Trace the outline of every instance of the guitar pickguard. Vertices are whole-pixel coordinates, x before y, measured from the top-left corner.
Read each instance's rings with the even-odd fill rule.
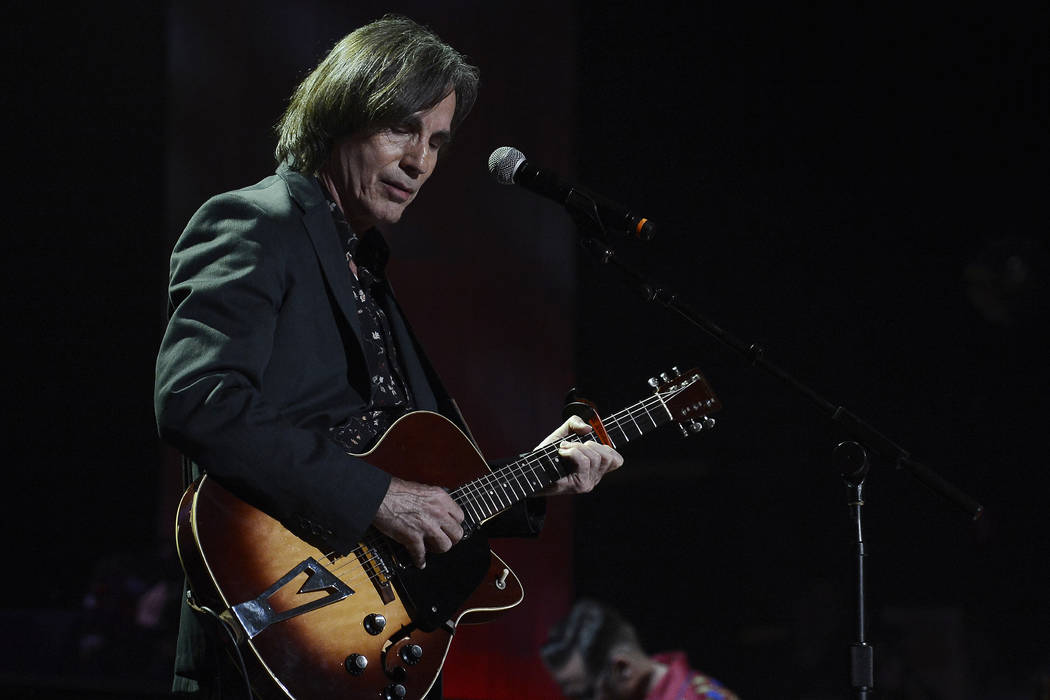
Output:
[[[481,583],[490,567],[491,557],[487,539],[480,531],[476,531],[447,552],[438,554],[432,553],[427,555],[425,568],[404,567],[396,576],[395,582],[416,626],[424,632],[432,631],[451,619]]]

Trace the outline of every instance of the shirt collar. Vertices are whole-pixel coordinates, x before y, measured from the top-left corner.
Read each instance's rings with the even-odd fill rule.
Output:
[[[315,178],[327,202],[344,249],[353,259],[359,271],[364,268],[367,277],[381,280],[385,278],[385,271],[390,255],[389,247],[380,231],[374,227],[358,235],[350,226],[331,194],[319,179]]]

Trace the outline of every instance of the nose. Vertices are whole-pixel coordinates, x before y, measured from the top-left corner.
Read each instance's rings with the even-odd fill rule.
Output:
[[[432,160],[433,152],[426,140],[421,138],[413,138],[405,147],[401,161],[401,166],[412,178],[428,175],[432,167]]]

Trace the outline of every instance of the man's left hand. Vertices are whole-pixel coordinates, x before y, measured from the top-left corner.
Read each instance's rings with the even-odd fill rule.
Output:
[[[563,439],[572,435],[583,436],[592,432],[592,427],[578,416],[573,416],[541,442],[539,447],[562,439],[558,452],[563,461],[571,466],[572,471],[538,493],[538,495],[556,495],[585,493],[591,491],[599,482],[605,474],[622,466],[624,459],[615,449],[595,441],[576,442]]]

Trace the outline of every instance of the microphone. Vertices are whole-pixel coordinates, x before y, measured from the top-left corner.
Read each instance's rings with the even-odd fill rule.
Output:
[[[516,148],[504,146],[493,151],[488,160],[489,172],[499,184],[517,184],[536,193],[551,199],[566,207],[571,213],[583,215],[596,224],[604,232],[614,232],[644,240],[650,240],[655,235],[655,225],[648,219],[637,215],[625,208],[579,186],[565,182],[556,174],[533,164]]]

